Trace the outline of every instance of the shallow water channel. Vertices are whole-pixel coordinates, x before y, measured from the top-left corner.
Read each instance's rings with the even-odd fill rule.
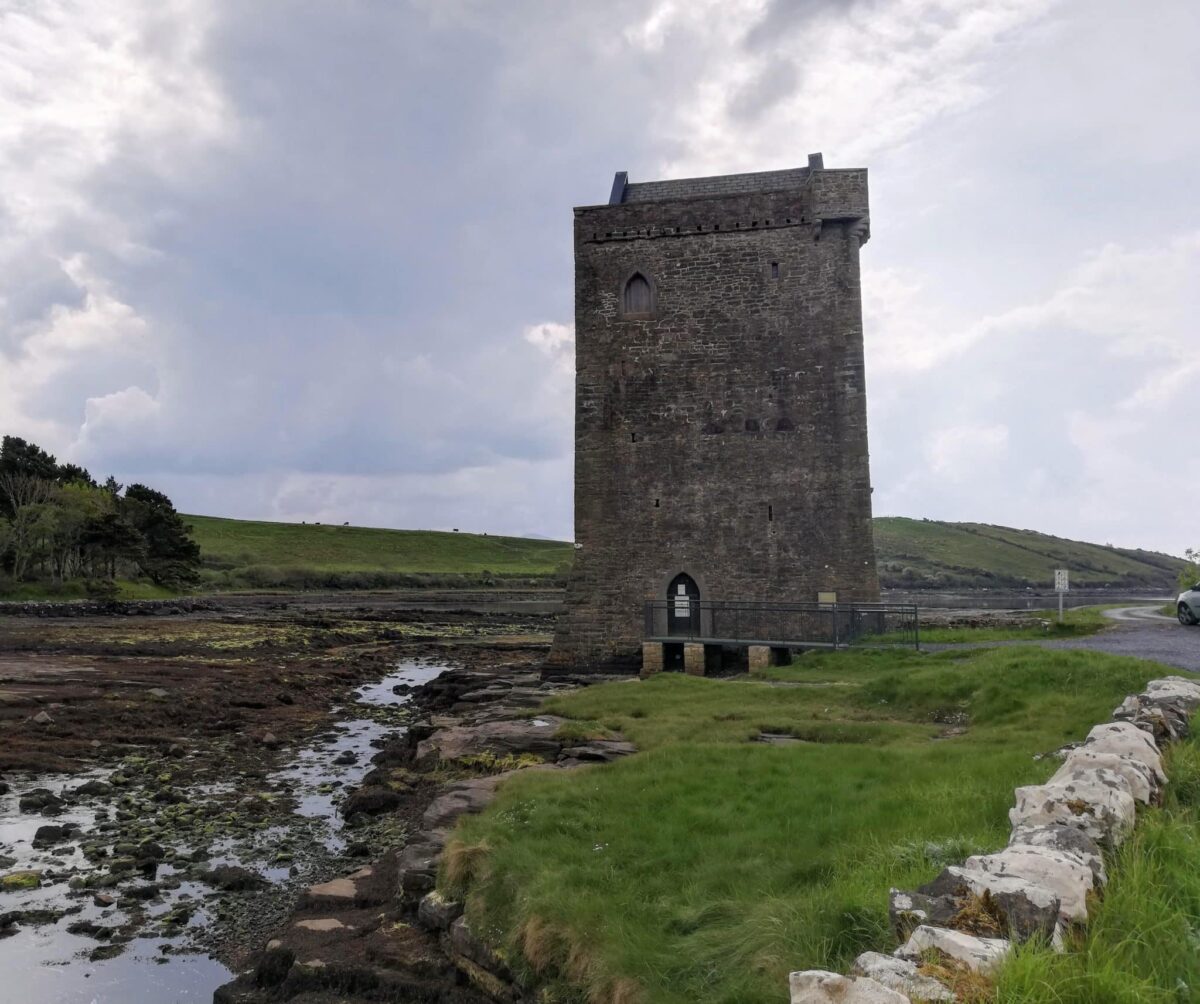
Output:
[[[11,792],[0,797],[0,875],[26,870],[42,872],[40,887],[0,893],[0,999],[38,1004],[205,1004],[232,973],[204,949],[230,937],[229,924],[243,940],[258,939],[264,930],[287,915],[299,889],[348,870],[342,855],[351,836],[361,842],[363,834],[345,829],[336,809],[338,794],[367,774],[379,741],[404,729],[397,713],[409,698],[392,688],[426,683],[444,670],[442,666],[404,662],[381,681],[359,688],[352,704],[331,708],[332,727],[301,748],[284,768],[253,784],[260,800],[279,799],[286,809],[261,818],[248,830],[218,831],[202,850],[158,836],[160,844],[172,843],[163,862],[148,876],[114,878],[110,868],[117,849],[89,859],[83,848],[112,841],[122,788],[107,798],[68,801],[63,811],[53,816],[19,811],[19,796],[37,787],[61,794],[92,780],[108,783],[123,767],[69,777],[10,777]],[[237,776],[179,788],[183,805],[202,805],[204,813],[224,811],[227,819],[247,797]],[[270,889],[255,893],[220,893],[196,878],[197,859],[213,865],[234,864],[252,869],[272,882]],[[45,824],[80,827],[50,847],[34,847],[34,831]],[[143,901],[131,898],[139,887],[148,893],[152,882],[154,894]],[[4,928],[5,914],[20,913],[17,924]],[[89,926],[92,933],[71,933]]]

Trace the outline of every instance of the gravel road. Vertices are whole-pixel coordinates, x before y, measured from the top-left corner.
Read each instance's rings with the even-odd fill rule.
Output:
[[[955,648],[991,647],[997,644],[1036,644],[1051,648],[1092,650],[1155,660],[1187,671],[1200,673],[1200,626],[1186,627],[1159,612],[1161,605],[1139,605],[1111,609],[1103,613],[1115,622],[1112,626],[1094,635],[1073,639],[1021,642],[954,644],[921,646],[931,651]]]
[[[1047,647],[1095,650],[1150,659],[1193,672],[1200,672],[1200,626],[1185,627],[1175,619],[1161,615],[1159,606],[1131,606],[1109,610],[1104,614],[1115,622],[1113,626],[1097,634],[1077,639],[1046,642]]]

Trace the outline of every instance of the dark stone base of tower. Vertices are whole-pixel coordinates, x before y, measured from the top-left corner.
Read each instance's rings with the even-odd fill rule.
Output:
[[[839,602],[879,599],[872,535],[858,249],[869,235],[866,170],[825,170],[817,154],[804,169],[630,185],[618,174],[610,204],[575,209],[576,363],[575,565],[548,668],[566,671],[636,669],[640,661],[646,600],[665,600],[681,587],[702,600],[813,602],[835,593]]]

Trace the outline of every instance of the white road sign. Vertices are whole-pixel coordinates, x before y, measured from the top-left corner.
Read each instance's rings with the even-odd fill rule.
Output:
[[[1055,569],[1055,590],[1058,592],[1065,592],[1069,591],[1069,571],[1066,569]]]

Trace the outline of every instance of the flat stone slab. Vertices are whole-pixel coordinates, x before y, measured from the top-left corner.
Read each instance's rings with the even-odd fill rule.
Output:
[[[822,970],[792,972],[789,977],[790,1004],[911,1004],[909,997],[888,988],[875,980],[865,977],[845,976]]]
[[[908,941],[894,953],[895,957],[917,962],[927,951],[934,950],[963,963],[972,970],[986,974],[995,968],[1010,951],[1011,943],[1004,939],[982,938],[955,931],[923,925],[914,930]]]
[[[307,891],[306,896],[312,899],[324,899],[341,900],[349,902],[354,900],[357,889],[355,882],[348,878],[341,878],[310,886]]]
[[[850,975],[864,976],[899,994],[924,1002],[951,1002],[956,1000],[955,994],[938,980],[920,973],[917,963],[876,952],[866,952],[859,956],[852,965]]]
[[[555,716],[543,716],[533,719],[521,719],[486,722],[478,725],[453,727],[440,730],[418,744],[416,754],[417,762],[433,760],[458,760],[465,757],[489,754],[497,756],[518,755],[523,753],[547,756],[557,755],[564,743],[555,737],[566,720]]]
[[[337,930],[354,930],[337,918],[319,918],[298,921],[294,926],[308,931],[319,932],[329,932]]]

